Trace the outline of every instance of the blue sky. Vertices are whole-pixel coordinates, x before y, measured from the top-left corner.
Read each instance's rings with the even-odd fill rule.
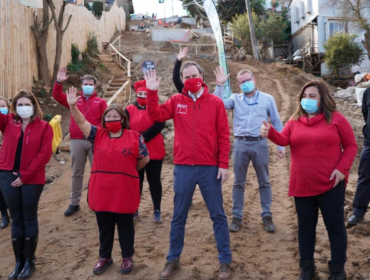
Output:
[[[157,13],[157,18],[169,17],[173,15],[172,12],[172,5],[173,7],[174,16],[175,15],[183,16],[188,14],[187,13],[182,7],[182,1],[176,0],[165,0],[164,4],[159,4],[159,0],[133,0],[133,2],[135,13],[139,13],[144,14],[149,13],[147,14],[152,15],[152,13]]]

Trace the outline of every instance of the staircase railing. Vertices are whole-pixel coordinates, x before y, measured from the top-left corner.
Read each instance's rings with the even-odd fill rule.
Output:
[[[120,53],[121,39],[121,34],[120,36],[116,38],[113,42],[109,44],[109,53],[113,60],[123,69],[127,72],[127,75],[130,79],[131,75],[131,61],[124,56]],[[119,50],[117,50],[115,46],[114,48],[114,44],[118,41],[118,46]]]
[[[130,101],[131,97],[131,88],[130,84],[131,74],[131,61],[120,53],[121,43],[121,36],[120,34],[113,42],[109,44],[109,54],[113,61],[116,62],[119,67],[126,71],[127,79],[127,81],[123,83],[123,84],[119,90],[108,100],[107,104],[108,106],[113,103],[123,104],[122,101],[122,97],[121,93],[123,92],[126,97],[127,105]],[[117,49],[114,45],[118,40],[118,51]]]

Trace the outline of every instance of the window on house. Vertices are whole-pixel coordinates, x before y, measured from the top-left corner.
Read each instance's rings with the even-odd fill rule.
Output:
[[[299,8],[298,7],[294,7],[294,21],[295,23],[299,23]]]
[[[311,13],[312,9],[312,0],[307,0],[307,8],[306,13],[309,14]]]
[[[299,17],[300,19],[304,19],[305,15],[305,6],[304,2],[300,2],[300,13]]]
[[[328,21],[326,24],[326,39],[328,39],[333,35],[336,33],[342,33],[346,32],[346,26],[345,22],[335,21]]]

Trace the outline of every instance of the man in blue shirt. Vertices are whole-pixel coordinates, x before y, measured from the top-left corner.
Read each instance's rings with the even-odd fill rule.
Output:
[[[256,82],[252,72],[250,70],[244,69],[237,74],[238,83],[243,93],[233,94],[228,98],[224,100],[224,105],[227,110],[234,110],[234,117],[233,121],[234,131],[233,158],[234,174],[233,197],[233,205],[232,207],[233,219],[229,229],[232,232],[237,232],[242,224],[244,200],[244,191],[248,167],[251,160],[256,173],[259,185],[260,199],[262,210],[261,215],[266,232],[275,232],[275,227],[272,220],[271,203],[272,205],[272,193],[269,178],[269,150],[267,144],[267,139],[261,138],[260,133],[261,124],[263,120],[268,121],[268,117],[276,130],[281,131],[283,127],[278,112],[274,97],[266,93],[259,91],[256,87]],[[284,158],[286,154],[284,147],[278,147],[278,154],[279,158]],[[222,67],[219,67],[216,71],[223,71]],[[216,94],[221,98],[222,94]]]

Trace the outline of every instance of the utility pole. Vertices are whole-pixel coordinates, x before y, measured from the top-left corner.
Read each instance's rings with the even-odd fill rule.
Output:
[[[253,54],[255,60],[259,60],[259,56],[258,51],[257,42],[255,34],[254,26],[253,21],[249,0],[245,0],[247,10],[248,14],[249,25],[250,29],[251,39],[252,44]]]

